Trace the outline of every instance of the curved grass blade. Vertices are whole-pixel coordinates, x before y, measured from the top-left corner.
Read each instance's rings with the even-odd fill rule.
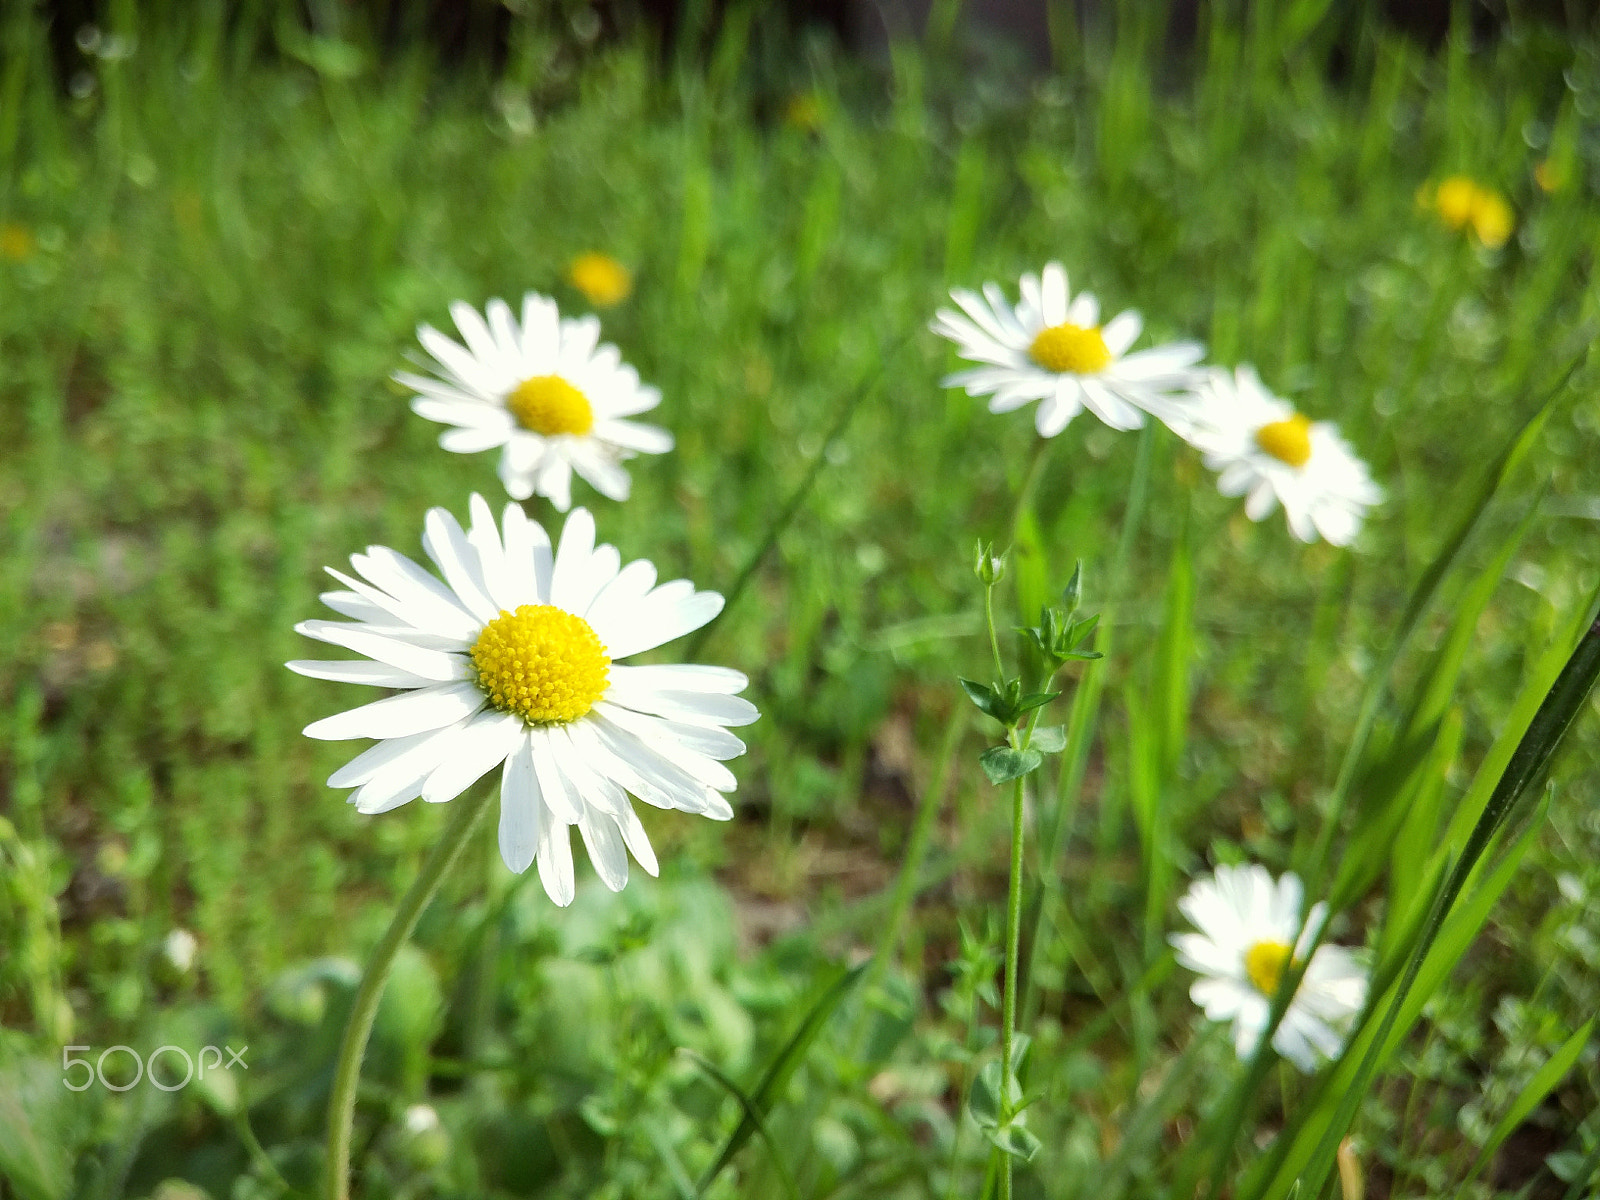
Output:
[[[1596,1022],[1593,1017],[1569,1037],[1530,1079],[1495,1126],[1458,1191],[1465,1195],[1483,1168],[1506,1139],[1565,1077],[1585,1047]]]
[[[1319,1193],[1332,1167],[1337,1146],[1354,1117],[1387,1046],[1389,1034],[1412,987],[1459,894],[1496,834],[1502,829],[1547,770],[1554,755],[1600,676],[1600,621],[1591,602],[1588,631],[1579,642],[1511,758],[1434,907],[1419,943],[1413,948],[1406,971],[1350,1086],[1343,1096],[1333,1120],[1326,1126],[1303,1178],[1314,1195]]]
[[[696,1054],[692,1057],[739,1098],[745,1115],[701,1181],[699,1191],[702,1196],[715,1179],[754,1133],[759,1132],[766,1136],[762,1123],[775,1098],[783,1089],[833,1012],[859,981],[870,964],[870,960],[842,973],[823,993],[812,1007],[796,1031],[767,1066],[753,1095],[747,1099],[739,1089]]]
[[[724,605],[718,615],[698,630],[687,646],[685,661],[693,661],[711,633],[742,596],[754,575],[809,495],[836,444],[843,435],[861,406],[886,377],[888,368],[894,357],[911,339],[909,334],[902,336],[881,352],[876,367],[846,397],[824,439],[795,490],[773,517],[762,539],[724,593]]]
[[[765,1143],[789,1200],[799,1200],[798,1190],[754,1100],[745,1094],[739,1086],[704,1056],[691,1049],[680,1047],[678,1053],[690,1060],[738,1101],[744,1113],[741,1129],[748,1123],[754,1132],[758,1132]],[[703,1196],[721,1165],[720,1159],[719,1164],[701,1183],[698,1194]]]

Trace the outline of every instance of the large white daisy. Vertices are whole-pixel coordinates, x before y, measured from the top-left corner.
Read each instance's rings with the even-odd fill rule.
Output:
[[[1224,496],[1247,495],[1245,510],[1251,521],[1260,521],[1282,503],[1293,536],[1307,543],[1322,537],[1334,545],[1347,546],[1357,534],[1368,509],[1384,500],[1383,492],[1331,422],[1313,422],[1265,387],[1252,367],[1243,364],[1232,373],[1215,368],[1199,391],[1200,402],[1182,436],[1203,453],[1207,468],[1221,473],[1217,485]]]
[[[455,302],[450,310],[465,347],[426,324],[418,329],[419,340],[435,361],[438,378],[399,371],[394,379],[417,393],[410,406],[419,416],[453,426],[438,439],[445,450],[469,454],[503,446],[498,473],[512,499],[546,496],[561,512],[570,508],[573,471],[610,499],[625,500],[630,492],[630,475],[618,464],[637,453],[661,453],[673,448],[673,436],[658,427],[625,419],[657,407],[661,398],[658,389],[642,384],[636,370],[623,362],[615,346],[599,343],[600,323],[593,315],[562,319],[552,299],[530,292],[524,298],[520,329],[508,305],[497,297],[487,304],[487,320],[465,302]]]
[[[1300,923],[1303,888],[1298,876],[1287,872],[1275,883],[1263,866],[1219,866],[1214,875],[1196,879],[1178,906],[1200,932],[1170,935],[1179,964],[1201,975],[1189,992],[1209,1020],[1232,1021],[1236,1053],[1243,1059],[1253,1053],[1268,1022],[1272,999],[1290,962],[1300,962],[1327,916],[1327,906],[1320,902],[1312,908],[1295,950],[1290,947]],[[1317,948],[1274,1036],[1273,1048],[1305,1073],[1315,1070],[1321,1060],[1338,1054],[1352,1019],[1365,1003],[1368,975],[1348,948],[1326,944]]]
[[[966,289],[952,289],[951,296],[962,312],[941,308],[929,328],[957,344],[960,356],[983,365],[953,374],[943,381],[945,386],[962,386],[973,396],[990,395],[989,411],[1000,414],[1041,400],[1035,419],[1037,432],[1044,438],[1056,436],[1085,407],[1113,429],[1141,428],[1146,412],[1166,421],[1179,420],[1194,380],[1193,366],[1201,359],[1204,350],[1197,342],[1176,342],[1129,354],[1143,327],[1140,314],[1128,309],[1101,326],[1098,302],[1090,292],[1071,297],[1064,269],[1052,261],[1039,276],[1024,274],[1020,281],[1021,302],[1012,307],[997,284],[985,283],[982,297]]]
[[[574,899],[574,869],[569,830],[576,825],[600,878],[614,891],[625,886],[629,852],[653,876],[658,863],[626,793],[657,806],[728,820],[735,778],[722,762],[744,752],[744,744],[724,728],[757,720],[756,707],[737,695],[749,682],[737,670],[701,665],[620,665],[619,661],[702,627],[722,609],[723,599],[682,579],[657,585],[654,565],[643,559],[623,565],[616,547],[596,544],[594,519],[581,507],[567,518],[554,551],[543,528],[510,503],[498,528],[483,497],[472,495],[467,530],[443,507],[428,512],[422,544],[444,581],[386,546],[351,556],[355,576],[327,569],[347,589],[323,594],[325,604],[353,621],[311,620],[295,626],[298,633],[366,655],[363,660],[290,661],[289,668],[304,675],[402,690],[396,694],[314,722],[303,731],[317,740],[381,739],[331,775],[329,786],[355,788],[349,800],[363,813],[381,813],[413,799],[447,802],[501,763],[499,846],[507,867],[521,873],[535,860],[547,893],[560,906]]]

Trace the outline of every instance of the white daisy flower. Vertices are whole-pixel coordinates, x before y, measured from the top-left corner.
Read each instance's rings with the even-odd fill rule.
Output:
[[[1242,1058],[1252,1055],[1268,1022],[1272,999],[1291,960],[1298,964],[1328,915],[1326,903],[1313,906],[1294,953],[1289,947],[1298,927],[1304,890],[1298,876],[1287,872],[1275,883],[1263,866],[1218,866],[1214,876],[1197,879],[1179,902],[1179,909],[1201,932],[1170,935],[1179,964],[1202,975],[1191,987],[1190,996],[1210,1020],[1232,1021],[1236,1053]],[[1348,948],[1324,944],[1317,949],[1273,1038],[1273,1048],[1305,1073],[1315,1070],[1321,1059],[1335,1056],[1341,1049],[1350,1021],[1366,1002],[1367,974]]]
[[[643,559],[623,565],[616,547],[596,543],[593,517],[580,507],[567,518],[554,551],[543,528],[510,503],[498,528],[484,498],[473,494],[467,531],[442,507],[427,513],[423,545],[445,582],[390,548],[375,546],[350,558],[356,577],[327,569],[347,589],[323,594],[324,603],[353,621],[311,620],[295,626],[301,634],[364,654],[363,660],[289,662],[288,668],[311,677],[400,689],[399,693],[314,722],[303,731],[317,740],[381,739],[331,775],[329,786],[356,788],[349,799],[361,813],[382,813],[414,799],[447,802],[501,763],[499,845],[507,867],[520,874],[534,861],[551,900],[566,906],[575,896],[569,829],[575,825],[602,880],[614,891],[627,882],[629,853],[653,876],[658,863],[626,793],[657,806],[729,820],[735,779],[723,762],[745,751],[744,744],[724,728],[757,720],[756,707],[736,695],[749,681],[736,670],[700,665],[621,665],[620,661],[706,625],[722,608],[723,598],[682,579],[658,585],[655,567]]]
[[[1129,354],[1143,327],[1140,314],[1128,309],[1101,326],[1097,299],[1087,291],[1071,297],[1065,272],[1059,263],[1051,262],[1038,277],[1027,273],[1020,280],[1021,301],[1013,308],[997,284],[984,284],[982,297],[965,289],[952,289],[951,296],[963,313],[942,307],[929,328],[955,343],[962,357],[983,365],[947,376],[943,386],[963,386],[971,396],[991,395],[988,408],[995,413],[1009,412],[1038,399],[1035,425],[1040,437],[1055,437],[1085,407],[1113,429],[1141,428],[1146,412],[1165,420],[1180,420],[1203,349],[1197,342],[1176,342]]]
[[[660,390],[641,383],[637,371],[623,362],[616,346],[598,343],[601,325],[593,315],[562,319],[554,300],[531,292],[525,295],[520,329],[507,303],[497,298],[488,302],[486,319],[464,301],[451,304],[451,314],[466,343],[464,347],[426,324],[418,329],[419,340],[435,361],[439,378],[399,371],[394,380],[418,393],[410,407],[421,417],[454,426],[439,437],[441,448],[466,454],[503,447],[498,471],[510,497],[521,500],[538,493],[564,512],[570,507],[573,471],[610,499],[626,500],[631,478],[619,464],[637,453],[662,453],[673,448],[673,436],[658,427],[625,419],[657,407]]]
[[[1200,403],[1182,436],[1203,453],[1206,467],[1221,474],[1217,485],[1224,496],[1247,495],[1245,510],[1251,521],[1260,521],[1282,502],[1293,536],[1304,542],[1314,542],[1319,534],[1333,545],[1347,546],[1359,531],[1367,509],[1382,502],[1384,494],[1331,422],[1313,422],[1266,389],[1252,367],[1244,364],[1231,373],[1215,368],[1200,390]]]

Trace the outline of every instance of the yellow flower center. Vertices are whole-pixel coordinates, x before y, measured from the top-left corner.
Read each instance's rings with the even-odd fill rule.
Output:
[[[1083,327],[1068,322],[1043,329],[1034,339],[1029,350],[1030,357],[1040,366],[1055,373],[1093,374],[1103,370],[1112,360],[1112,356],[1105,344],[1099,326]]]
[[[629,270],[609,255],[589,251],[575,258],[568,268],[568,280],[594,305],[605,307],[617,304],[631,293],[632,279]]]
[[[1284,973],[1291,960],[1291,949],[1286,943],[1265,941],[1252,944],[1245,953],[1245,965],[1247,976],[1258,991],[1269,998],[1275,995],[1279,987]]]
[[[1311,456],[1310,430],[1311,422],[1305,415],[1297,413],[1287,419],[1264,425],[1256,431],[1255,440],[1260,449],[1292,467],[1299,468],[1304,466]]]
[[[483,628],[470,650],[479,685],[497,709],[518,714],[529,724],[565,724],[586,714],[606,691],[610,658],[592,627],[583,619],[551,605],[522,605],[514,613],[503,611]]]
[[[594,422],[592,409],[584,394],[559,375],[542,375],[523,380],[506,398],[509,409],[523,427],[544,436],[567,434],[583,435],[589,432]]]

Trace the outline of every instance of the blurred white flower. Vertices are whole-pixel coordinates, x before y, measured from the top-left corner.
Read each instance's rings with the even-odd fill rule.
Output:
[[[1326,904],[1314,905],[1295,949],[1290,946],[1300,922],[1303,888],[1298,876],[1287,872],[1276,883],[1262,866],[1219,866],[1214,875],[1196,879],[1178,906],[1200,932],[1170,935],[1179,964],[1202,975],[1191,987],[1190,996],[1210,1020],[1232,1022],[1236,1053],[1243,1059],[1253,1053],[1267,1024],[1274,994],[1291,962],[1299,963],[1326,918]],[[1350,1022],[1366,1002],[1367,974],[1348,948],[1324,944],[1317,949],[1274,1036],[1273,1048],[1305,1073],[1315,1070],[1321,1059],[1338,1054]]]
[[[198,947],[197,939],[190,931],[180,928],[176,928],[169,932],[162,944],[162,955],[167,964],[179,975],[187,974],[193,965]]]
[[[328,778],[329,786],[356,788],[349,800],[363,813],[381,813],[415,799],[448,802],[502,762],[499,844],[506,866],[520,873],[536,860],[545,891],[561,906],[575,897],[569,829],[575,825],[602,880],[614,891],[626,885],[629,852],[653,876],[658,862],[626,793],[654,805],[728,820],[735,778],[722,762],[744,752],[745,744],[724,728],[757,720],[756,707],[736,695],[749,684],[743,673],[714,666],[616,663],[698,629],[722,610],[723,598],[680,579],[657,586],[654,565],[643,559],[623,565],[616,547],[596,544],[594,518],[580,507],[566,519],[557,547],[517,504],[506,505],[501,531],[483,497],[473,495],[468,530],[442,507],[428,512],[422,545],[445,582],[393,550],[377,545],[350,559],[358,578],[328,569],[348,589],[323,594],[323,602],[354,621],[312,620],[296,626],[297,632],[368,656],[358,660],[289,662],[290,669],[307,676],[398,689],[400,693],[315,722],[303,732],[318,740],[381,739]]]
[[[1038,275],[1021,276],[1019,303],[1013,307],[997,284],[985,283],[982,297],[965,289],[953,289],[950,295],[962,311],[939,309],[930,329],[957,344],[960,356],[983,365],[947,376],[943,385],[964,387],[973,396],[990,395],[989,410],[1005,413],[1037,400],[1036,429],[1041,437],[1055,437],[1085,407],[1113,429],[1141,428],[1147,413],[1166,421],[1180,421],[1203,349],[1197,342],[1176,342],[1128,354],[1143,327],[1138,313],[1128,309],[1101,326],[1098,301],[1090,292],[1071,297],[1064,269],[1053,261]]]
[[[520,500],[541,494],[562,512],[570,508],[573,471],[610,499],[625,500],[630,493],[630,475],[618,464],[638,453],[662,453],[673,448],[673,436],[658,427],[626,419],[658,406],[659,390],[641,383],[637,371],[623,362],[615,346],[599,343],[600,323],[594,316],[562,319],[553,299],[530,292],[525,296],[520,327],[503,299],[490,300],[486,318],[465,302],[453,303],[450,310],[466,346],[423,324],[418,337],[437,365],[437,378],[399,371],[394,380],[418,393],[410,406],[420,417],[454,426],[439,437],[443,449],[466,454],[502,447],[498,473],[510,497]]]
[[[1231,373],[1215,368],[1199,391],[1200,401],[1189,424],[1178,431],[1203,454],[1206,467],[1220,473],[1217,486],[1224,496],[1247,495],[1245,512],[1252,521],[1260,521],[1282,503],[1292,534],[1303,542],[1316,541],[1319,534],[1333,545],[1347,546],[1357,534],[1368,509],[1384,500],[1383,492],[1331,422],[1313,422],[1266,389],[1252,367],[1244,364]]]

